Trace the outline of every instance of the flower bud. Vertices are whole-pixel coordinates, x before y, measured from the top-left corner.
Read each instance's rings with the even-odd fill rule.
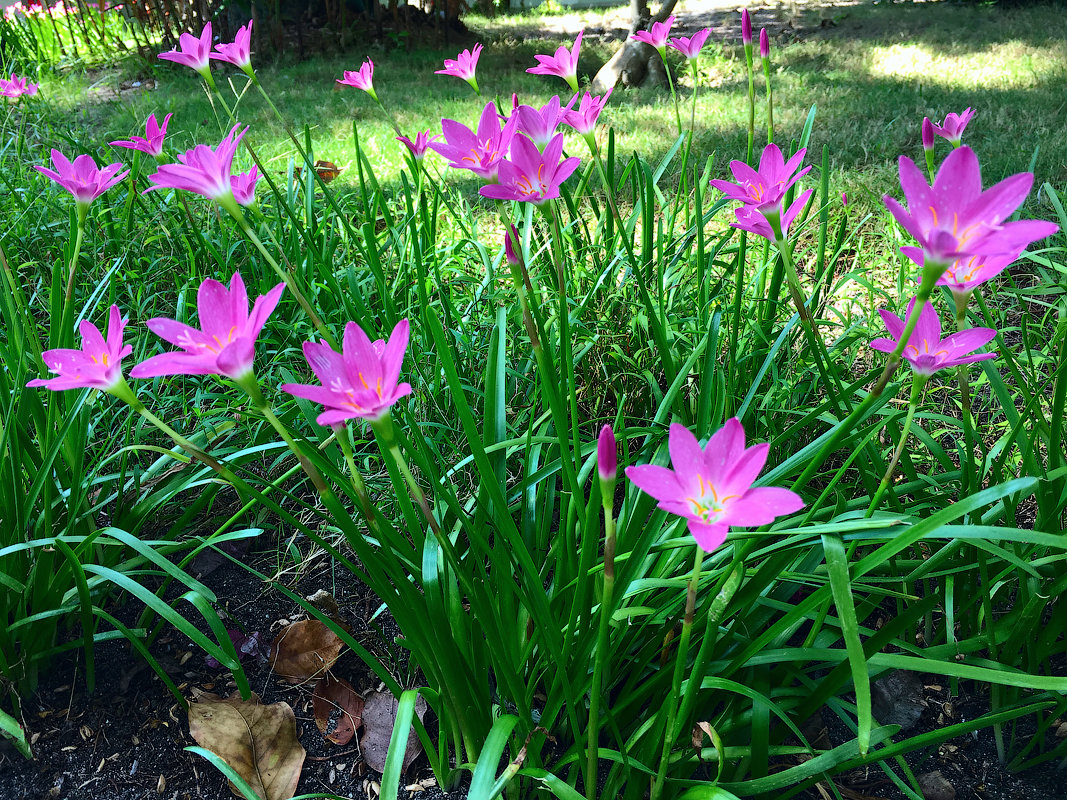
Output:
[[[928,117],[924,117],[921,129],[922,145],[925,151],[930,151],[934,148],[935,138],[935,134],[933,125],[931,121]]]
[[[521,257],[519,253],[520,246],[520,240],[518,231],[514,223],[505,234],[505,254],[507,261],[510,265],[516,265],[521,263]]]
[[[762,60],[769,58],[769,38],[766,29],[761,29],[759,39],[759,54]]]
[[[598,472],[601,482],[609,487],[613,486],[617,476],[617,449],[615,437],[611,425],[604,425],[598,438],[597,451],[597,464]]]
[[[742,41],[745,46],[750,46],[753,41],[751,17],[747,8],[742,10]]]

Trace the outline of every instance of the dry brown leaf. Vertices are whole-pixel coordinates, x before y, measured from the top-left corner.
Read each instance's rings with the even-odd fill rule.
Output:
[[[271,645],[270,664],[273,671],[289,683],[298,684],[320,675],[334,665],[344,647],[342,640],[322,622],[316,619],[297,621],[283,628]]]
[[[209,693],[202,694],[195,703],[190,703],[188,713],[190,734],[199,745],[219,756],[244,778],[262,800],[290,800],[296,789],[306,754],[297,737],[295,714],[287,703],[263,704],[254,692],[246,702],[236,693],[225,699]],[[231,782],[230,787],[235,795],[242,796]]]
[[[365,700],[362,717],[364,733],[360,740],[360,748],[367,766],[378,772],[383,772],[398,708],[398,701],[390,693],[374,691],[368,694]],[[407,771],[410,765],[423,749],[413,725],[409,731],[402,769],[402,773]],[[415,712],[419,719],[423,719],[427,709],[426,702],[421,695],[416,698]]]
[[[350,741],[361,724],[364,700],[347,681],[328,675],[318,683],[312,696],[314,717],[317,726],[326,739],[338,745],[345,745]]]

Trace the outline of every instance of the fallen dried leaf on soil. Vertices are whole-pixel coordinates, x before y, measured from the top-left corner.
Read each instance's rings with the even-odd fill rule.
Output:
[[[270,665],[275,673],[290,683],[297,684],[318,676],[333,666],[344,647],[342,640],[322,622],[316,619],[297,621],[281,630],[271,646]]]
[[[366,698],[362,716],[365,734],[360,738],[360,747],[367,766],[378,772],[384,771],[388,748],[398,709],[398,700],[389,693],[376,691],[368,694]],[[409,730],[407,745],[403,762],[402,772],[406,772],[410,765],[423,749],[413,725]],[[427,709],[426,701],[420,695],[415,702],[415,712],[419,719],[423,719]]]
[[[211,693],[201,694],[195,703],[190,703],[188,713],[190,734],[202,747],[215,753],[241,775],[263,800],[289,800],[296,790],[306,753],[297,736],[295,714],[286,702],[262,706],[258,695],[252,693],[249,700],[244,702],[236,692],[225,700]],[[231,782],[230,787],[235,795],[241,796]]]
[[[339,745],[348,744],[361,724],[364,700],[347,681],[328,675],[316,685],[312,698],[314,717],[317,726],[327,740]]]

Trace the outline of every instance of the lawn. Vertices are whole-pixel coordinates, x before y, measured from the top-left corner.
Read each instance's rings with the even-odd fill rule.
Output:
[[[384,44],[300,62],[253,57],[254,73],[212,61],[212,85],[190,68],[160,60],[11,65],[41,83],[38,93],[10,99],[0,132],[1,231],[0,457],[0,692],[8,793],[46,791],[64,773],[93,790],[223,795],[226,778],[243,797],[441,795],[582,798],[923,797],[939,779],[965,798],[993,772],[999,791],[1040,786],[1067,757],[1063,590],[1067,518],[1067,274],[1063,254],[1065,20],[1055,9],[922,3],[757,10],[771,37],[766,77],[757,52],[750,80],[739,15],[712,6],[680,10],[675,32],[710,31],[695,72],[671,49],[675,88],[615,89],[600,116],[549,117],[542,105],[571,96],[562,79],[524,71],[586,29],[575,78],[584,87],[619,44],[620,9],[467,19],[469,39],[436,48]],[[161,153],[106,145],[145,133],[147,116],[170,117]],[[462,79],[432,73],[477,42],[479,98]],[[100,744],[108,695],[148,698]],[[448,137],[422,160],[395,139],[442,129]],[[336,80],[373,59],[373,93]],[[961,143],[930,126],[970,109]],[[137,714],[172,717],[175,728],[149,735]],[[49,695],[59,681],[71,693],[64,723]],[[773,86],[773,145],[767,144],[767,85]],[[148,664],[138,689],[117,674]],[[96,158],[68,175],[64,155]]]

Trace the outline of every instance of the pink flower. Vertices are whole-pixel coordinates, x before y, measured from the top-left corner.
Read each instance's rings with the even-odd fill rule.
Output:
[[[429,131],[417,133],[414,142],[406,136],[397,136],[396,139],[401,142],[408,148],[415,160],[421,162],[425,156],[430,144],[440,137],[440,134],[431,136]]]
[[[710,28],[706,28],[697,32],[691,37],[684,37],[682,36],[671,38],[667,45],[681,53],[687,59],[691,61],[697,59],[710,33]]]
[[[1032,220],[1004,222],[1021,204],[1030,190],[1033,180],[1032,173],[1015,174],[983,192],[978,158],[969,147],[958,147],[948,155],[938,171],[933,186],[929,185],[918,167],[906,156],[899,159],[900,182],[908,205],[906,210],[893,198],[886,196],[884,202],[898,222],[919,242],[919,247],[906,246],[900,250],[921,267],[929,266],[940,274],[949,263],[975,255],[1001,255],[1020,252],[1033,241],[1049,236],[1058,229],[1053,223]]]
[[[178,164],[162,164],[156,173],[148,177],[154,184],[145,191],[167,188],[179,189],[196,193],[224,204],[232,198],[232,163],[238,146],[248,127],[238,133],[236,124],[215,149],[201,144],[186,152],[178,155]]]
[[[1019,257],[1020,253],[1008,253],[1003,255],[987,256],[971,256],[957,260],[945,271],[937,281],[936,285],[948,287],[954,294],[969,294],[971,290],[1001,273]]]
[[[650,45],[661,53],[661,56],[665,51],[666,45],[670,30],[676,18],[672,15],[662,22],[654,22],[649,31],[638,31],[632,34],[632,38]]]
[[[928,152],[934,149],[935,143],[935,134],[933,124],[928,117],[924,117],[921,127],[921,138],[923,149]]]
[[[479,191],[483,196],[496,199],[530,202],[539,205],[560,196],[559,187],[578,167],[580,159],[574,156],[561,160],[564,136],[558,133],[541,152],[531,140],[523,135],[515,136],[511,143],[510,158],[499,163],[498,182],[481,187]]]
[[[37,94],[39,88],[39,84],[33,83],[27,83],[27,79],[12,73],[9,80],[0,78],[0,96],[16,99],[22,96],[33,96]]]
[[[369,94],[375,101],[379,101],[373,86],[373,74],[374,66],[372,60],[367,60],[361,66],[358,71],[344,71],[342,79],[335,81],[340,84],[354,87],[362,90]]]
[[[212,31],[210,21],[204,27],[199,38],[187,33],[182,33],[179,38],[179,49],[158,54],[158,58],[187,66],[202,74],[209,72],[209,58],[211,49]]]
[[[658,500],[661,509],[688,519],[689,529],[700,548],[709,553],[724,542],[730,526],[757,526],[770,523],[778,516],[794,513],[803,507],[803,500],[792,491],[773,487],[752,488],[752,484],[765,464],[770,444],[761,444],[746,448],[744,430],[736,416],[727,421],[723,428],[714,434],[703,449],[694,435],[681,424],[670,425],[669,450],[673,469],[652,465],[631,466],[625,470],[626,476],[640,489]]]
[[[472,49],[463,51],[457,55],[457,59],[444,59],[444,69],[435,71],[435,73],[457,77],[465,81],[473,88],[476,93],[480,93],[478,87],[475,74],[479,58],[483,48],[481,44],[476,44]]]
[[[577,110],[570,110],[574,100],[568,105],[568,109],[564,114],[564,123],[571,127],[582,136],[588,136],[593,133],[599,117],[613,90],[609,89],[607,93],[601,97],[594,96],[587,92],[580,102]]]
[[[235,200],[240,206],[251,206],[255,201],[255,187],[259,177],[258,166],[254,165],[249,171],[232,176],[230,180],[232,193]]]
[[[968,354],[992,340],[996,335],[996,330],[989,328],[972,328],[952,334],[942,340],[940,319],[930,302],[925,302],[914,329],[902,354],[918,375],[929,376],[944,368],[995,358],[996,353]],[[891,338],[877,338],[871,341],[871,348],[882,352],[893,353],[907,322],[891,312],[878,310]],[[907,310],[907,319],[911,317],[917,299],[912,297]]]
[[[762,59],[768,59],[770,52],[769,38],[766,29],[761,29],[759,39],[759,54]]]
[[[50,178],[72,194],[79,205],[86,206],[124,178],[130,170],[119,172],[124,166],[120,163],[113,163],[99,170],[92,156],[83,154],[77,157],[72,164],[59,150],[51,149],[51,159],[55,170],[36,165],[34,169]]]
[[[725,193],[729,198],[744,203],[744,207],[734,210],[737,221],[733,226],[765,237],[772,241],[776,239],[773,222],[777,221],[781,227],[781,235],[785,237],[789,226],[803,208],[813,191],[808,190],[795,199],[788,209],[783,209],[784,199],[789,189],[810,170],[810,166],[796,172],[807,151],[802,148],[786,162],[777,144],[767,144],[762,154],[758,171],[738,160],[731,161],[730,167],[737,183],[720,180],[710,180],[711,184]]]
[[[933,129],[936,134],[946,139],[955,146],[959,147],[963,133],[969,122],[974,115],[973,109],[969,107],[961,114],[951,113],[947,114],[941,125],[933,125]]]
[[[732,183],[722,180],[711,180],[710,184],[724,192],[729,198],[754,207],[758,210],[770,209],[780,205],[787,191],[812,168],[808,166],[798,173],[796,171],[802,162],[806,153],[805,149],[798,150],[786,163],[779,147],[773,143],[767,145],[762,153],[758,171],[738,160],[731,161],[730,168],[738,183]]]
[[[742,42],[745,47],[750,47],[753,41],[751,16],[747,8],[742,10]]]
[[[341,355],[325,343],[305,342],[303,348],[308,363],[322,385],[284,384],[280,388],[287,393],[324,405],[324,410],[316,420],[322,426],[342,425],[347,419],[362,418],[373,422],[384,417],[395,402],[411,393],[412,387],[407,383],[397,383],[409,338],[409,322],[405,318],[395,326],[387,342],[381,339],[371,342],[365,332],[353,321],[346,324]]]
[[[146,122],[145,137],[134,136],[129,140],[121,140],[109,142],[113,146],[137,150],[155,157],[162,155],[167,126],[172,114],[167,114],[163,121],[162,126],[158,124],[155,114],[151,114]]]
[[[576,94],[578,90],[577,76],[578,56],[584,31],[581,31],[577,37],[570,52],[563,46],[558,48],[553,56],[535,55],[538,66],[525,70],[527,73],[543,75],[555,75],[564,79]]]
[[[522,263],[521,250],[521,239],[516,226],[512,224],[507,232],[505,232],[505,257],[509,265],[519,265]]]
[[[123,330],[128,320],[121,317],[117,306],[113,304],[110,308],[107,339],[105,340],[97,327],[86,320],[81,321],[79,328],[82,338],[82,348],[78,350],[65,348],[49,350],[43,353],[43,362],[57,376],[49,379],[33,379],[26,386],[33,387],[42,386],[54,391],[76,388],[94,388],[109,391],[122,379],[120,361],[132,352],[132,346],[123,344]]]
[[[554,96],[539,110],[527,105],[518,105],[512,113],[518,116],[517,131],[527,135],[539,149],[543,149],[553,137],[576,98],[572,98],[571,102],[566,109],[562,108],[559,96]]]
[[[615,482],[617,474],[617,447],[612,425],[604,425],[598,438],[597,451],[597,467],[600,480],[606,482]]]
[[[514,114],[502,127],[494,103],[485,104],[476,133],[451,119],[442,119],[442,126],[445,142],[432,142],[428,146],[450,161],[449,166],[455,169],[468,169],[487,182],[496,180],[499,165],[511,144],[518,122],[518,117]]]
[[[252,372],[255,341],[278,302],[285,288],[285,283],[279,283],[267,295],[257,297],[250,314],[245,284],[236,271],[231,278],[229,289],[215,279],[206,279],[200,286],[197,297],[198,312],[202,330],[168,318],[153,318],[146,323],[150,330],[169,343],[183,349],[154,356],[131,369],[131,377],[142,378],[171,375],[200,375],[217,374],[239,380]]]
[[[251,72],[251,60],[250,51],[253,20],[250,20],[246,25],[239,28],[232,43],[221,43],[215,46],[215,52],[210,54],[210,58],[230,63],[247,72]]]

